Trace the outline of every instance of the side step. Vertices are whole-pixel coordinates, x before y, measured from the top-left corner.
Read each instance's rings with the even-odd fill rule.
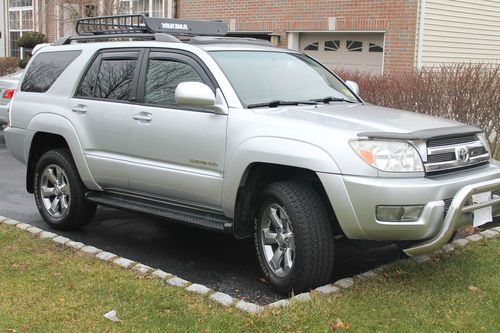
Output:
[[[232,233],[233,228],[232,219],[226,217],[218,214],[192,209],[183,206],[179,206],[163,202],[154,201],[143,198],[139,198],[115,193],[105,192],[90,191],[85,194],[87,200],[93,203],[104,206],[121,209],[133,212],[143,213],[166,219],[175,220],[183,223],[200,227],[207,229]]]

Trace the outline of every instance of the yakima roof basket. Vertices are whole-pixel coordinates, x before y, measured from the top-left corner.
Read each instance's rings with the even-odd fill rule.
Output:
[[[220,21],[201,21],[174,19],[156,18],[147,17],[141,14],[106,16],[78,19],[76,26],[76,31],[78,35],[83,36],[108,35],[134,34],[137,33],[166,33],[172,35],[199,36],[223,36],[228,32],[227,23]]]

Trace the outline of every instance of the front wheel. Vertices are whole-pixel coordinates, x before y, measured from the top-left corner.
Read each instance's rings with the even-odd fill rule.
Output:
[[[95,214],[96,210],[96,205],[89,203],[84,197],[86,189],[81,180],[70,152],[68,149],[54,149],[43,154],[36,165],[34,180],[34,195],[38,210],[47,224],[54,229],[69,230],[76,229],[85,225],[91,221]]]
[[[324,284],[328,283],[333,270],[334,252],[334,237],[333,228],[328,213],[319,195],[307,184],[294,181],[272,183],[265,188],[261,196],[259,214],[255,224],[255,232],[254,237],[259,263],[264,274],[275,290],[281,293],[302,292]]]

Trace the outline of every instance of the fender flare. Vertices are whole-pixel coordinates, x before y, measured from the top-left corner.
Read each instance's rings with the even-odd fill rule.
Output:
[[[62,116],[52,113],[40,113],[33,117],[28,125],[27,129],[35,133],[41,132],[58,135],[64,138],[67,143],[82,181],[87,188],[93,190],[102,190],[100,186],[95,181],[91,173],[84,155],[79,138],[74,127],[68,119]],[[28,143],[28,151],[30,149],[32,142]]]
[[[255,163],[265,163],[309,169],[314,172],[333,173],[340,173],[337,163],[326,151],[319,147],[305,142],[277,137],[256,137],[245,141],[237,147],[226,163],[222,196],[222,209],[227,217],[234,218],[236,200],[238,191],[242,180],[250,166]]]

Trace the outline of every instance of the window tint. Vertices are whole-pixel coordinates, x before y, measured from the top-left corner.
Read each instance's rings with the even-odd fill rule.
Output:
[[[100,61],[100,57],[97,57],[93,64],[92,65],[87,72],[76,94],[76,96],[83,97],[93,97],[94,95],[94,91],[97,75],[99,68]]]
[[[47,91],[62,73],[69,65],[72,62],[80,55],[81,51],[64,51],[60,52],[53,52],[40,54],[34,58],[27,71],[20,90],[28,92],[38,92],[42,93]]]
[[[171,106],[175,105],[175,91],[177,86],[183,82],[203,82],[203,80],[193,67],[185,63],[173,60],[162,59],[151,59],[149,61],[145,87],[145,91],[144,102],[147,104],[157,104],[165,106]]]
[[[94,93],[94,97],[99,98],[117,100],[130,100],[132,84],[137,61],[136,59],[103,59],[100,66]]]

